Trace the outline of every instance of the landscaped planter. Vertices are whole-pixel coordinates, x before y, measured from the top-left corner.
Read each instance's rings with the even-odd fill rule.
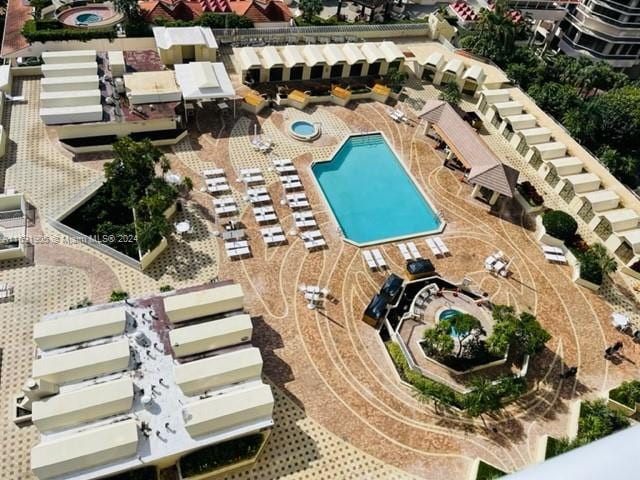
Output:
[[[534,206],[529,203],[516,189],[514,192],[514,197],[519,204],[525,212],[527,214],[531,215],[535,215],[539,213],[544,209],[544,205]]]
[[[536,224],[536,240],[542,243],[552,246],[557,246],[559,247],[564,245],[564,241],[554,237],[546,233],[546,230],[542,222],[542,216],[536,216],[535,220]]]
[[[572,276],[572,279],[575,283],[588,289],[597,292],[601,286],[591,282],[580,277],[580,267],[578,263],[574,268]]]
[[[167,248],[168,244],[167,239],[163,237],[159,244],[151,250],[144,254],[140,255],[140,259],[139,261],[141,270],[144,270]]]
[[[636,403],[636,408],[632,408],[617,401],[610,398],[607,399],[607,405],[611,408],[618,411],[623,414],[629,417],[632,416],[636,413],[638,406]]]
[[[487,478],[493,478],[493,476],[487,476],[483,473],[488,469],[493,471],[502,472],[502,470],[489,463],[484,461],[477,457],[469,470],[467,478],[469,480],[484,480]],[[484,466],[481,465],[484,464]]]
[[[429,361],[445,369],[449,372],[454,375],[463,375],[483,370],[488,368],[497,366],[505,364],[507,360],[508,354],[508,350],[504,357],[497,360],[473,367],[463,371],[457,370],[442,363],[427,355],[422,347],[424,340],[418,340],[417,342],[421,352],[424,357]]]
[[[262,443],[257,452],[251,457],[244,460],[196,475],[189,476],[187,477],[182,474],[181,461],[176,462],[179,479],[184,480],[204,480],[216,477],[221,477],[234,471],[253,465],[264,449],[271,432],[270,430],[260,432],[263,437]]]

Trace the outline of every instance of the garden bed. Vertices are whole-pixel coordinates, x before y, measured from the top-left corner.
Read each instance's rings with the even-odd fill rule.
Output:
[[[507,474],[499,469],[493,466],[482,461],[479,461],[477,473],[475,479],[478,480],[493,480],[501,477]]]

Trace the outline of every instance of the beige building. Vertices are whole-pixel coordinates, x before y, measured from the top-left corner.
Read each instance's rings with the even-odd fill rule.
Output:
[[[158,27],[153,27],[153,34],[161,61],[165,65],[170,65],[188,63],[193,61],[200,62],[212,62],[216,61],[218,46],[211,28],[199,27],[178,27],[174,28]]]
[[[17,406],[30,413],[29,418],[16,419],[18,424],[31,420],[40,433],[40,441],[32,450],[31,464],[34,475],[43,480],[88,480],[148,466],[169,467],[185,454],[217,443],[259,432],[267,434],[273,424],[272,414],[274,401],[270,387],[262,382],[261,373],[263,364],[259,349],[251,346],[252,321],[248,314],[242,313],[244,293],[239,285],[224,285],[151,299],[152,308],[131,302],[96,306],[48,316],[34,326],[34,339],[38,347],[32,370],[32,378],[27,381]],[[173,324],[168,315],[181,321]]]

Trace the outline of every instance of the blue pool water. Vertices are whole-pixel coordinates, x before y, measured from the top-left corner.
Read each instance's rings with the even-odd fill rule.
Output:
[[[316,131],[316,127],[312,124],[308,122],[304,121],[295,121],[291,126],[291,128],[296,134],[304,136],[308,136],[314,134]]]
[[[77,15],[76,20],[77,23],[84,23],[82,24],[94,23],[98,22],[102,20],[102,18],[100,15],[92,13],[83,13],[85,14],[81,14]]]
[[[441,222],[380,133],[350,137],[336,154],[331,161],[313,164],[312,170],[345,237],[357,243],[377,242],[397,237],[409,236],[435,230]]]
[[[443,311],[442,311],[439,316],[439,320],[446,320],[451,318],[460,313],[458,310],[452,309],[447,309]],[[455,328],[452,326],[448,332],[450,336],[457,338],[459,337],[459,335]]]

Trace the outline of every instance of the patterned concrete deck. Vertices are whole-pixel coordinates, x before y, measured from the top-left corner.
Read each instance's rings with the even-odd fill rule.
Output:
[[[32,354],[31,325],[44,313],[65,309],[88,296],[95,304],[106,300],[112,289],[122,288],[134,296],[168,285],[179,287],[205,282],[215,277],[234,279],[243,285],[250,312],[255,316],[255,338],[263,352],[267,377],[279,388],[276,392],[276,428],[268,449],[255,467],[231,478],[399,478],[414,475],[424,478],[462,478],[477,455],[506,470],[518,469],[532,462],[538,439],[544,432],[560,435],[566,430],[568,402],[580,396],[594,396],[625,378],[637,377],[640,348],[621,336],[628,361],[615,366],[603,360],[602,350],[620,337],[607,320],[612,310],[632,306],[612,283],[602,298],[572,284],[567,267],[546,265],[524,217],[511,204],[492,214],[469,198],[470,188],[451,171],[444,168],[418,128],[392,122],[378,103],[355,103],[349,108],[322,105],[306,112],[286,109],[258,117],[221,118],[203,110],[189,137],[167,153],[177,171],[192,176],[198,190],[202,185],[198,172],[214,165],[225,169],[237,199],[244,205],[244,186],[234,181],[238,169],[255,165],[265,170],[277,215],[286,232],[293,226],[291,211],[278,203],[283,193],[269,169],[269,159],[251,149],[248,141],[257,121],[259,131],[275,140],[274,155],[293,159],[330,248],[308,254],[299,238],[291,236],[287,245],[265,249],[248,208],[239,217],[248,227],[253,258],[229,263],[214,232],[219,229],[208,195],[195,191],[185,213],[196,230],[191,236],[171,239],[169,248],[144,275],[84,245],[36,244],[33,262],[10,262],[0,266],[0,279],[16,287],[15,301],[0,305],[0,346],[3,350],[0,408],[8,413],[10,399],[30,372]],[[376,332],[359,320],[365,305],[383,280],[383,274],[368,272],[358,249],[342,241],[307,168],[312,160],[328,156],[348,132],[382,130],[448,222],[444,236],[453,256],[435,261],[438,270],[453,281],[468,276],[496,302],[508,302],[535,313],[553,336],[546,351],[533,361],[531,391],[503,413],[488,420],[488,430],[481,423],[419,402],[410,391],[400,385]],[[38,80],[17,80],[14,93],[27,95],[27,103],[8,106],[4,118],[10,141],[7,155],[0,164],[3,185],[25,192],[40,214],[29,235],[46,240],[62,238],[46,221],[100,175],[101,161],[75,162],[56,145],[38,118]],[[4,414],[0,423],[3,457],[0,478],[31,478],[28,451],[36,436],[34,429],[17,429]],[[310,118],[323,124],[323,137],[313,144],[292,142],[285,134],[286,124],[294,118]],[[328,286],[337,300],[320,310],[309,311],[297,288],[300,283]],[[489,276],[483,270],[483,258],[497,248],[513,259],[513,278],[506,280]],[[412,84],[406,111],[418,100],[438,95],[432,87]],[[395,272],[403,268],[398,248],[390,244],[380,247]],[[576,380],[562,383],[556,374],[568,365],[580,366]],[[485,138],[492,148],[506,148],[491,131]],[[425,254],[429,251],[421,238],[415,241]],[[511,151],[502,152],[518,168]]]

